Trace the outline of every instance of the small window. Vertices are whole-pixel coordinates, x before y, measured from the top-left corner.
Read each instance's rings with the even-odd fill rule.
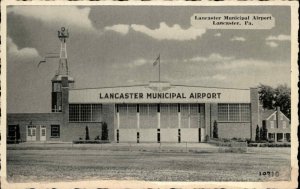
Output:
[[[284,120],[282,123],[283,129],[286,129],[286,122]]]
[[[60,125],[51,125],[51,137],[55,138],[59,138],[60,136]]]
[[[274,128],[274,121],[270,121],[270,126],[273,130]]]

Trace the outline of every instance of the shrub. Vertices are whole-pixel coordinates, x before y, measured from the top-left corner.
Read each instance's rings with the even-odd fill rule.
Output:
[[[263,141],[267,141],[267,130],[268,132],[266,125],[264,124],[260,129],[260,140]]]
[[[247,144],[250,144],[252,142],[251,139],[246,139]]]
[[[86,131],[86,135],[85,140],[90,140],[89,133],[89,129],[87,125],[85,129]]]
[[[205,142],[209,141],[209,136],[207,134],[205,137]]]
[[[215,120],[213,124],[213,138],[218,138],[218,124],[216,120]]]
[[[256,128],[256,133],[255,140],[257,143],[260,139],[260,130],[258,124]]]
[[[108,131],[107,124],[105,121],[102,125],[102,131],[101,140],[108,140]]]
[[[223,142],[230,142],[230,139],[225,138],[221,140],[223,140]]]

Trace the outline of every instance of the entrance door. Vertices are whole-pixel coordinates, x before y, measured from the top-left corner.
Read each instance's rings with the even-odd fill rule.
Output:
[[[27,125],[27,141],[36,141],[36,126],[29,125],[28,127]]]
[[[40,141],[46,141],[46,126],[41,126],[40,129]]]

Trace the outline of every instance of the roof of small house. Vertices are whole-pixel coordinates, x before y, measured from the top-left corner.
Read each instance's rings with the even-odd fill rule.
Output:
[[[277,110],[262,109],[261,112],[262,120],[267,120],[272,116],[270,115],[276,114]],[[281,113],[288,119],[282,112]]]

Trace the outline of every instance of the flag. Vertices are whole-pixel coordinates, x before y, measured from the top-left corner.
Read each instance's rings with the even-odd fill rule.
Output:
[[[159,55],[153,64],[153,66],[156,66],[159,62],[160,64],[160,55]]]

